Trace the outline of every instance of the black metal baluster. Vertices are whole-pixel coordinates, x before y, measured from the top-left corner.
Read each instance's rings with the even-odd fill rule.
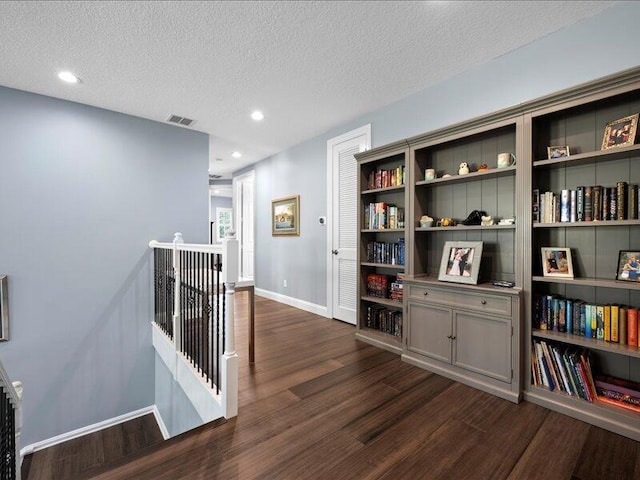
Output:
[[[196,253],[197,263],[197,275],[198,279],[197,288],[196,292],[194,292],[198,301],[198,314],[197,312],[198,320],[198,339],[197,356],[198,370],[201,375],[203,373],[202,368],[202,357],[201,359],[202,351],[202,320],[203,314],[202,305],[202,293],[203,285],[201,267],[202,269],[201,260],[203,255],[199,252]]]

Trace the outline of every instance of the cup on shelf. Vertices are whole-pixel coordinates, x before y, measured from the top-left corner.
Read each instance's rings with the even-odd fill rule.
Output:
[[[435,169],[430,168],[425,170],[425,179],[426,181],[430,180],[434,180],[436,178],[436,174]]]
[[[514,154],[507,152],[503,152],[505,153],[499,153],[497,157],[497,168],[504,168],[515,164],[516,160],[516,158]]]

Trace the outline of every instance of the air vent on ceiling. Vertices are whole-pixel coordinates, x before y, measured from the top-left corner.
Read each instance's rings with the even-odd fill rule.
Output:
[[[174,116],[173,114],[168,117],[167,122],[172,123],[178,124],[184,126],[191,126],[194,122],[194,120],[188,118],[175,115]]]

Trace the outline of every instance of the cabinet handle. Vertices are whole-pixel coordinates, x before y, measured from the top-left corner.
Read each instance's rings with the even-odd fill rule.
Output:
[[[457,339],[456,338],[456,336],[451,336],[450,338],[453,340]]]
[[[424,296],[427,296],[428,295],[428,291],[425,291],[424,294]]]
[[[487,301],[486,303],[486,300],[482,300],[481,303],[482,305],[486,305]]]
[[[453,337],[450,335],[447,336],[448,339],[452,339]]]

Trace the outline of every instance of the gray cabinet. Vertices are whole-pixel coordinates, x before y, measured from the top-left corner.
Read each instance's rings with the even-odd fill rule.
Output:
[[[518,349],[518,335],[520,293],[519,289],[501,290],[487,286],[448,285],[419,276],[405,279],[407,297],[406,336],[406,350],[402,358],[408,362],[508,399],[517,403],[520,396]]]

